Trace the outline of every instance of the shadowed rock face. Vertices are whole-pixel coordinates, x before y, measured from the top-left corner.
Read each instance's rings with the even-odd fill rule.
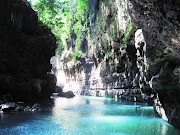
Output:
[[[180,33],[180,1],[176,0],[144,0],[138,1],[140,0],[129,0],[128,6],[130,15],[138,25],[142,28],[146,43],[146,55],[148,62],[148,72],[152,78],[146,82],[150,81],[150,86],[151,84],[152,89],[158,93],[160,102],[161,102],[166,114],[168,118],[168,121],[180,129],[180,97],[180,69],[179,71],[180,65]]]
[[[56,80],[54,76],[46,73],[51,71],[50,59],[54,54],[56,46],[56,40],[54,36],[48,28],[39,25],[38,18],[36,13],[30,6],[30,5],[22,0],[1,0],[0,3],[0,88],[1,86],[0,95],[10,93],[16,100],[31,101],[40,98],[49,97],[53,88],[55,85]]]

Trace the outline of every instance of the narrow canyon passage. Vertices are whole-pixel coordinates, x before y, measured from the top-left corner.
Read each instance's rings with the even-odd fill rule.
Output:
[[[65,135],[72,134],[85,134],[89,135],[100,134],[116,134],[129,135],[133,134],[162,135],[179,135],[180,123],[180,29],[180,2],[177,0],[144,0],[140,1],[136,0],[1,0],[0,3],[0,134],[38,134],[59,134]]]

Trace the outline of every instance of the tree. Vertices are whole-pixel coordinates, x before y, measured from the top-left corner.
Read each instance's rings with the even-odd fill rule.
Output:
[[[85,28],[85,21],[87,18],[87,14],[89,9],[89,5],[88,0],[37,0],[35,4],[33,5],[34,9],[38,12],[38,16],[40,21],[42,24],[47,26],[51,29],[53,33],[56,37],[58,46],[58,51],[60,54],[67,45],[67,39],[70,39],[73,30],[76,35],[76,43],[75,48],[78,48],[75,50],[78,50],[81,43],[82,36],[82,32]]]

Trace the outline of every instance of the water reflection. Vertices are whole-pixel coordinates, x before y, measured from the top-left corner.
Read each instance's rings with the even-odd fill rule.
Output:
[[[161,135],[166,135],[167,131],[168,133],[168,129],[167,125],[161,125],[160,132],[161,130]]]

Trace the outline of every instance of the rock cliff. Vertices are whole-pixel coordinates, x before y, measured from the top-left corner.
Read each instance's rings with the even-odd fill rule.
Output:
[[[154,91],[158,93],[158,97],[156,101],[160,100],[161,104],[155,102],[156,108],[159,114],[162,115],[162,114],[159,108],[163,107],[165,111],[168,121],[180,129],[179,122],[180,124],[180,99],[179,101],[180,93],[180,56],[179,58],[180,49],[180,2],[176,0],[164,0],[160,1],[156,0],[145,0],[141,1],[135,0],[129,0],[128,4],[129,10],[131,16],[138,25],[140,27],[143,29],[143,34],[145,38],[146,44],[146,49],[145,54],[148,62],[147,67],[147,72],[149,76],[145,75],[146,80],[145,82],[150,84],[150,86]]]
[[[84,53],[80,56],[76,57],[76,62],[73,61],[73,44],[69,50],[64,51],[62,58],[62,68],[65,72],[68,77],[68,81],[72,84],[71,80],[72,80],[78,83],[77,87],[83,95],[84,94],[102,96],[107,96],[112,97],[115,95],[124,93],[126,91],[127,96],[123,98],[129,98],[129,100],[133,100],[134,95],[137,93],[137,100],[141,101],[143,99],[138,97],[141,96],[140,83],[139,79],[141,75],[137,62],[138,57],[136,56],[137,50],[135,46],[134,33],[139,28],[131,19],[127,10],[127,1],[117,1],[119,0],[111,1],[107,0],[105,1],[101,0],[97,2],[90,1],[90,9],[93,16],[91,21],[89,26],[91,30],[90,32],[84,32],[84,39],[81,44],[80,48]],[[133,92],[129,89],[134,88]],[[70,40],[74,41],[75,39]],[[74,87],[71,89],[75,89]]]
[[[1,99],[0,97],[1,102],[5,102],[6,98],[2,98],[7,94],[12,96],[14,100],[27,101],[35,101],[38,97],[38,99],[46,97],[49,97],[51,93],[55,86],[56,80],[55,76],[47,73],[51,71],[50,59],[54,54],[56,46],[56,40],[54,36],[48,28],[40,25],[38,21],[38,17],[36,13],[30,6],[28,3],[22,0],[1,0],[0,3],[0,85],[1,89],[0,91]]]
[[[90,10],[93,15],[90,27],[92,31],[83,33],[84,39],[80,46],[83,53],[81,56],[77,57],[75,63],[73,60],[73,46],[75,46],[75,42],[71,42],[70,47],[63,53],[61,60],[63,66],[60,68],[64,70],[67,77],[67,83],[64,89],[69,89],[85,95],[108,96],[112,97],[115,95],[122,98],[133,101],[141,101],[147,99],[144,95],[145,94],[154,100],[154,106],[157,112],[166,120],[175,126],[179,128],[180,118],[180,103],[179,99],[180,81],[180,70],[179,66],[180,62],[179,54],[180,50],[180,22],[180,3],[176,0],[169,0],[171,1],[164,0],[160,1],[156,0],[145,0],[141,1],[135,0],[105,0],[93,1],[90,2]],[[72,36],[71,41],[74,41],[76,36]]]

